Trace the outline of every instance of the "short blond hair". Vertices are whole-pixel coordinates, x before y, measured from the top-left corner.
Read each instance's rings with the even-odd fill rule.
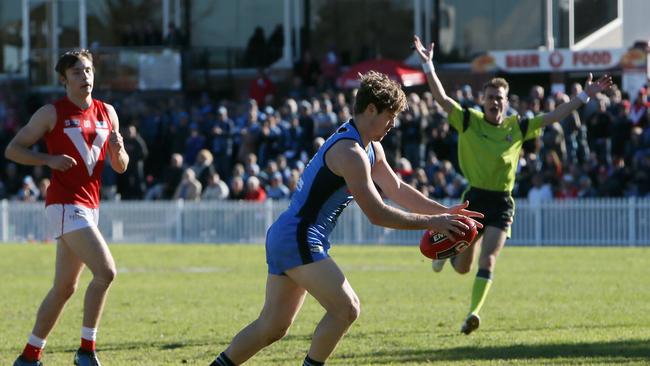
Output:
[[[500,88],[500,87],[505,89],[506,94],[508,93],[509,89],[509,85],[507,81],[503,78],[500,78],[496,77],[498,78],[493,78],[489,81],[484,84],[483,87],[483,91],[484,91],[488,88],[492,88],[496,89]]]

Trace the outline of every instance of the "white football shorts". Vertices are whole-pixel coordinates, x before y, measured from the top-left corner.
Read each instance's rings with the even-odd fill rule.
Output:
[[[77,230],[98,225],[99,215],[99,208],[93,209],[78,205],[68,204],[52,204],[45,207],[48,224],[48,232],[51,238],[57,239],[64,234]]]

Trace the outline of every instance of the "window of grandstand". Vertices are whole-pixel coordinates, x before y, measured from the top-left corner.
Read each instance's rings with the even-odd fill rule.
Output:
[[[303,43],[302,48],[309,47],[315,55],[325,54],[332,45],[336,44],[336,48],[341,56],[343,64],[350,64],[379,57],[393,59],[404,59],[410,54],[410,50],[403,45],[403,40],[412,37],[414,27],[413,20],[413,1],[402,1],[384,0],[372,1],[312,0],[308,23],[311,31],[310,44]]]
[[[21,35],[21,29],[22,25],[20,9],[20,2],[16,1],[11,2],[5,1],[1,1],[0,6],[0,73],[18,72],[20,68],[20,53],[22,44]]]
[[[441,47],[441,55],[437,60],[447,62],[468,62],[474,55],[490,50],[519,49],[535,49],[544,43],[544,11],[543,2],[536,0],[515,0],[483,1],[479,2],[470,0],[441,0],[441,17],[446,22],[451,20],[450,29],[446,35],[441,28],[440,37],[440,42],[444,43],[448,33],[453,35],[452,48],[448,49]]]
[[[78,1],[58,1],[56,6],[58,6],[56,24],[58,28],[59,35],[58,40],[58,46],[64,48],[78,47],[80,38],[79,31],[79,6]]]
[[[575,0],[575,38],[576,42],[582,39],[596,31],[618,17],[618,0]]]
[[[284,15],[284,6],[282,1],[251,0],[230,1],[196,0],[191,2],[190,9],[190,27],[192,31],[190,39],[192,46],[204,50],[191,56],[201,59],[192,61],[196,63],[205,62],[209,68],[213,65],[219,67],[229,66],[233,67],[249,67],[266,66],[279,58],[282,50],[282,26]],[[243,56],[233,60],[228,58],[228,52],[234,52]],[[280,40],[279,54],[277,50],[278,35]],[[227,65],[234,60],[234,65]]]
[[[162,15],[162,6],[152,6],[151,1],[139,0],[125,1],[105,0],[86,1],[88,17],[87,21],[89,46],[111,47],[118,46],[140,47],[147,46],[159,46],[163,44]],[[75,1],[73,6],[77,6]]]

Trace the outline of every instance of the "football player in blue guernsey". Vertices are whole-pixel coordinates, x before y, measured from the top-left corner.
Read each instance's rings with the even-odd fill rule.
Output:
[[[354,118],[341,126],[322,146],[305,168],[289,207],[268,230],[266,244],[268,271],[265,302],[259,317],[237,334],[225,351],[220,354],[210,366],[229,366],[242,364],[262,349],[285,336],[309,292],[324,308],[326,313],[315,329],[310,348],[303,362],[307,366],[323,365],[347,330],[360,314],[360,304],[358,297],[343,273],[328,253],[330,246],[328,237],[343,209],[354,199],[373,224],[391,228],[417,230],[431,229],[452,236],[468,228],[458,220],[463,216],[481,218],[483,214],[466,210],[467,202],[449,208],[427,198],[397,177],[386,161],[384,150],[379,142],[394,125],[397,115],[406,108],[406,97],[399,85],[383,74],[372,71],[362,76],[354,107]],[[409,212],[385,204],[374,183],[376,183],[387,197]]]

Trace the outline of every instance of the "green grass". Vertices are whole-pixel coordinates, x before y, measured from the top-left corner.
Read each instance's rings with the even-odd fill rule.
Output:
[[[473,275],[459,276],[447,268],[440,274],[431,273],[429,264],[415,247],[338,246],[330,252],[343,269],[361,299],[362,309],[361,317],[342,341],[327,365],[650,365],[650,248],[506,248],[499,259],[494,285],[481,314],[483,322],[481,328],[469,337],[458,332],[468,306]],[[99,332],[99,354],[104,366],[129,365],[208,365],[238,330],[256,317],[263,301],[266,267],[263,247],[239,245],[113,245],[112,249],[120,272],[112,288]],[[36,310],[51,282],[55,249],[53,245],[0,245],[0,365],[10,365],[21,350],[32,327]],[[324,311],[309,297],[288,336],[256,355],[248,365],[299,365],[309,345],[311,333]],[[69,302],[59,323],[49,338],[44,359],[47,366],[70,365],[73,353],[78,345],[83,290],[90,277],[84,272],[80,289]]]

